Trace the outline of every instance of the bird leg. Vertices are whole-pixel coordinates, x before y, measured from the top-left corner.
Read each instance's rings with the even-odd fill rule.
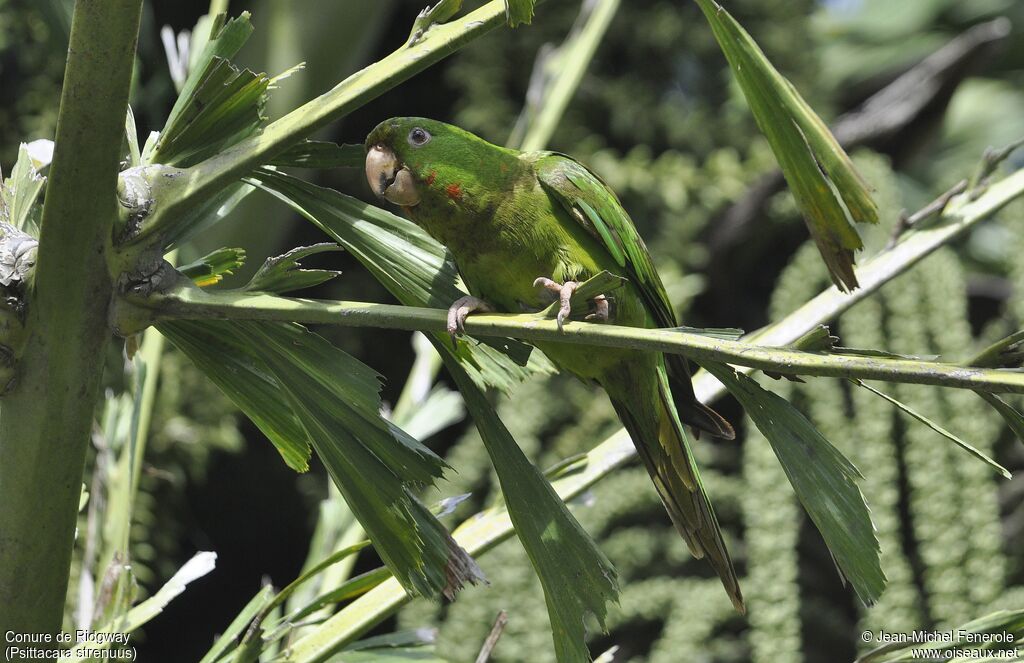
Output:
[[[447,331],[452,338],[453,347],[457,347],[457,335],[465,332],[464,324],[467,317],[470,313],[478,311],[489,312],[494,310],[488,303],[481,299],[468,295],[460,298],[453,303],[449,308],[447,314]]]
[[[543,287],[557,296],[560,305],[556,320],[559,330],[563,329],[564,322],[571,315],[571,297],[580,284],[574,281],[570,281],[560,284],[546,277],[539,277],[534,282],[535,287]],[[592,298],[596,310],[585,317],[585,320],[593,320],[604,322],[609,319],[609,308],[608,299],[602,294]]]

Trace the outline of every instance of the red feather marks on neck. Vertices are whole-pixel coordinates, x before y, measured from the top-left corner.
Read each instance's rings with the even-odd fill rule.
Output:
[[[462,200],[463,195],[463,191],[460,183],[454,182],[444,186],[444,190],[449,199],[457,202]],[[429,187],[433,186],[437,180],[437,171],[431,171],[423,180],[425,185]],[[439,186],[443,185],[442,181]]]

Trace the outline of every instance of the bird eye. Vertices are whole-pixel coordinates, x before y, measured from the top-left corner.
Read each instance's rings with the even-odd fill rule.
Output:
[[[431,135],[425,130],[419,127],[416,127],[411,130],[408,136],[408,141],[412,146],[416,147],[424,145],[431,139]]]

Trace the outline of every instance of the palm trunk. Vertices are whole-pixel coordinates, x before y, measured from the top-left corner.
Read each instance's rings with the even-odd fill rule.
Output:
[[[18,365],[18,386],[0,405],[0,631],[55,633],[61,626],[85,457],[110,333],[107,312],[113,289],[107,261],[117,206],[115,193],[142,0],[78,0],[75,7],[56,137],[56,147],[47,188],[34,288],[28,299],[27,344]]]

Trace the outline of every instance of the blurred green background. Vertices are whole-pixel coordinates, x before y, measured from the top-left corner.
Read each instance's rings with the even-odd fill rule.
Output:
[[[763,439],[747,425],[739,442],[698,441],[699,461],[743,576],[750,616],[737,616],[707,566],[688,557],[640,467],[623,469],[588,493],[575,513],[620,570],[624,591],[607,634],[593,633],[593,652],[619,646],[615,661],[842,661],[856,657],[861,630],[947,627],[997,609],[1024,606],[1024,479],[1005,482],[882,402],[822,378],[803,384],[777,384],[862,470],[890,584],[879,605],[865,611],[844,585]],[[589,163],[619,194],[643,234],[687,325],[756,328],[791,311],[829,283],[789,194],[771,185],[774,162],[696,5],[688,2],[624,1],[550,144]],[[973,172],[984,149],[1024,137],[1024,3],[1011,0],[820,0],[731,0],[726,6],[826,121],[834,122],[959,35],[988,24],[992,42],[967,48],[958,67],[905,89],[929,100],[900,126],[884,133],[878,120],[851,126],[867,134],[852,155],[876,191],[884,223],[865,234],[869,253],[884,246],[901,209],[916,209]],[[137,517],[134,569],[146,588],[155,588],[198,549],[218,552],[217,571],[193,585],[136,639],[141,661],[194,661],[266,578],[280,586],[298,573],[327,483],[322,467],[297,477],[283,465],[272,446],[181,358],[172,354],[166,363]],[[957,357],[1022,326],[1024,305],[1024,205],[1018,203],[844,315],[835,328],[846,345]],[[576,0],[546,0],[531,27],[496,31],[322,132],[323,138],[358,143],[379,120],[395,115],[425,115],[459,124],[495,142],[506,141],[529,94],[533,63],[546,44],[561,43],[582,8]],[[273,75],[303,60],[306,69],[279,83],[267,112],[278,116],[401,44],[423,3],[403,0],[233,0],[230,12],[251,10],[257,31],[238,63]],[[412,603],[389,626],[439,628],[439,651],[459,662],[472,660],[498,609],[508,610],[510,620],[493,660],[553,662],[542,594],[520,547],[513,540],[479,560],[492,584],[466,591],[453,606]],[[19,141],[52,137],[71,5],[62,0],[0,0],[0,164],[12,165]],[[604,396],[566,376],[523,384],[499,409],[515,438],[541,467],[593,446],[619,426]],[[175,97],[159,32],[188,30],[208,7],[206,0],[146,3],[132,106],[142,135],[160,126]],[[972,442],[1012,471],[1024,471],[1024,449],[972,395],[906,385],[893,394]],[[227,245],[246,248],[252,270],[267,256],[321,240],[316,230],[256,194],[191,252]],[[473,493],[458,513],[468,515],[489,502],[496,485],[472,425],[462,421],[427,441],[457,468],[444,494]],[[414,356],[408,333],[332,328],[329,338],[389,378],[383,397],[394,403]],[[343,253],[321,259],[345,275],[312,295],[390,302],[388,294]],[[309,173],[320,183],[368,198],[361,171]],[[735,422],[742,419],[735,403],[718,408]],[[371,552],[360,559],[356,570],[374,566]],[[1006,167],[1024,166],[1021,152]]]

